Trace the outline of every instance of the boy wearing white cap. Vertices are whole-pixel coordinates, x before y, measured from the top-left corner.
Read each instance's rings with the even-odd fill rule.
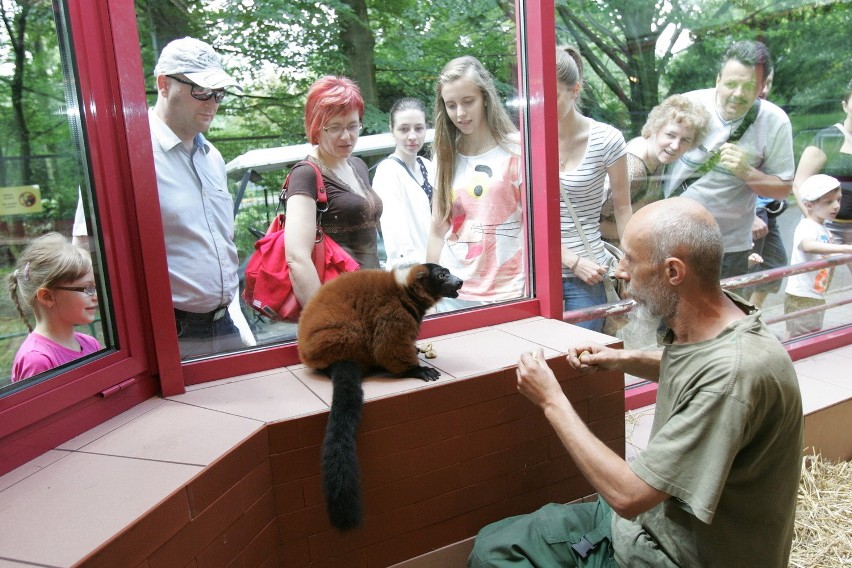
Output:
[[[823,224],[828,220],[833,220],[839,211],[841,194],[840,182],[836,178],[823,174],[816,174],[803,181],[798,194],[807,213],[796,227],[790,264],[794,265],[821,259],[823,256],[838,253],[852,253],[852,244],[832,244],[830,234]],[[825,304],[825,292],[829,284],[831,271],[828,267],[815,272],[811,272],[790,276],[787,283],[784,308],[785,314]],[[809,314],[801,315],[787,321],[788,338],[819,331],[823,326],[824,310]]]

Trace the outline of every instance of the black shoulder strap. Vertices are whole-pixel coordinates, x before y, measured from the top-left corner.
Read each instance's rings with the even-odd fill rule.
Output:
[[[427,196],[431,206],[432,200],[433,188],[428,179],[428,174],[425,165],[419,156],[416,159],[421,171],[423,178],[423,183],[418,182],[415,176],[401,159],[395,155],[392,154],[387,157],[392,159],[401,165],[416,183],[423,189]]]
[[[420,185],[413,173],[401,159],[395,155],[392,154],[387,157],[399,163],[418,185]]]
[[[421,157],[417,156],[416,160],[420,168],[423,179],[423,183],[421,187],[427,195],[430,207],[432,203],[432,198],[434,189],[429,180],[428,172],[424,163]]]
[[[668,197],[674,197],[683,193],[687,188],[714,168],[719,161],[720,157],[720,148],[711,152],[707,159],[695,172],[682,182],[680,186],[674,189]],[[742,122],[728,138],[726,142],[736,143],[754,122],[759,112],[761,103],[761,99],[757,98],[749,110],[744,117]]]
[[[754,122],[759,112],[761,103],[761,99],[757,98],[752,106],[746,114],[742,122],[739,126],[728,139],[729,142],[736,143]]]

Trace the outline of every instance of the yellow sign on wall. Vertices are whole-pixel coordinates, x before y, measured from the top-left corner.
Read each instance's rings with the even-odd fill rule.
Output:
[[[38,185],[31,185],[27,186],[0,187],[0,215],[15,215],[39,213],[43,211],[42,203],[40,195],[40,189]]]

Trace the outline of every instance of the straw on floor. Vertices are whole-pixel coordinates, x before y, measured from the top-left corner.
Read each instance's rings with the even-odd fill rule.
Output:
[[[824,459],[819,455],[809,455],[804,457],[802,465],[802,475],[798,497],[794,538],[789,566],[793,568],[832,568],[852,566],[852,462],[834,462]]]

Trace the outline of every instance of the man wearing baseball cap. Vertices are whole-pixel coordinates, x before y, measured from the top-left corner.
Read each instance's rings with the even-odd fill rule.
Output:
[[[243,347],[244,343],[227,307],[238,294],[238,257],[234,241],[233,202],[227,187],[225,164],[221,153],[201,134],[208,130],[228,89],[240,89],[237,83],[224,69],[218,55],[209,44],[189,37],[171,41],[162,51],[154,71],[158,96],[155,106],[148,111],[171,288],[181,357],[186,358],[225,352]]]
[[[839,179],[823,174],[817,174],[806,179],[798,189],[798,196],[806,213],[795,229],[793,247],[790,264],[794,265],[821,259],[826,255],[837,253],[852,253],[852,244],[832,244],[830,235],[823,223],[835,218],[840,210],[841,189]],[[794,275],[789,277],[786,289],[784,308],[785,314],[791,313],[825,304],[825,293],[829,283],[831,271],[828,267],[817,271]],[[786,321],[788,338],[816,332],[823,328],[824,310],[813,313],[801,315]]]

